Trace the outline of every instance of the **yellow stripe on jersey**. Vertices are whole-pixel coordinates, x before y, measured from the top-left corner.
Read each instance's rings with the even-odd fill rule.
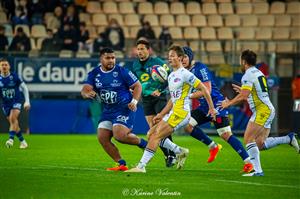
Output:
[[[257,92],[255,87],[252,88],[254,88],[251,92],[252,98],[253,96],[253,101],[255,106],[256,116],[254,122],[262,126],[264,126],[264,125],[267,121],[270,116],[271,112],[270,108],[264,103],[261,100],[258,96]]]
[[[185,99],[188,95],[190,89],[190,85],[186,83],[184,83],[182,87],[182,92],[181,97],[177,100],[176,101],[173,107],[174,113],[179,116],[183,116],[186,115],[187,111],[184,110],[184,106],[185,102],[184,104]]]
[[[241,89],[248,90],[250,90],[251,92],[252,88],[253,87],[246,85],[242,85]]]
[[[196,87],[200,84],[201,80],[197,79],[196,79],[193,85],[194,88],[198,88]]]

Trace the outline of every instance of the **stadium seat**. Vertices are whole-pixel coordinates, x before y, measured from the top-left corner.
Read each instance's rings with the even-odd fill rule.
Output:
[[[107,26],[98,26],[97,29],[96,33],[99,35],[99,33],[101,33],[105,32]],[[123,28],[124,30],[124,27]]]
[[[35,58],[39,57],[40,55],[39,50],[35,49],[33,49],[28,52],[28,57]]]
[[[223,51],[221,46],[221,42],[219,41],[207,41],[206,44],[206,48],[205,48],[207,52],[221,52]]]
[[[216,3],[232,3],[232,1],[230,0],[215,0]]]
[[[34,38],[30,38],[30,42],[31,48],[32,50],[36,50],[37,49],[36,42]]]
[[[193,15],[192,18],[192,26],[197,27],[206,27],[207,25],[206,16],[199,14],[195,15]]]
[[[102,7],[103,5],[103,12],[107,14],[115,14],[119,13],[118,10],[117,3],[113,1],[104,1]]]
[[[240,40],[253,40],[255,36],[255,32],[253,28],[249,28],[248,27],[244,28],[240,28],[238,31],[237,38]]]
[[[199,39],[199,32],[198,28],[194,27],[185,27],[184,30],[183,36],[184,34],[184,39]]]
[[[251,25],[251,27],[258,26],[258,19],[256,15],[243,15],[242,18],[242,26],[246,27],[250,27]]]
[[[5,13],[1,11],[0,12],[0,24],[4,24],[8,23],[7,17],[6,13]]]
[[[293,40],[300,40],[300,29],[298,28],[292,28],[290,34],[290,39]]]
[[[276,40],[288,40],[289,38],[290,33],[288,28],[275,28],[273,31],[273,39]]]
[[[201,14],[201,8],[200,3],[192,1],[188,1],[190,2],[187,2],[186,9],[186,13],[190,15],[199,14]]]
[[[238,3],[234,4],[236,5],[236,14],[240,15],[247,14],[252,14],[252,4],[250,3]]]
[[[236,14],[232,15],[229,15],[225,16],[225,26],[232,27],[239,27],[241,24],[241,20],[239,15],[235,15]]]
[[[92,38],[97,38],[98,36],[96,29],[96,27],[94,26],[86,26],[86,30],[87,29],[89,33],[89,37]]]
[[[100,5],[100,3],[96,1],[88,1],[86,9],[87,13],[93,13],[91,14],[100,13],[102,12]]]
[[[123,29],[124,37],[127,38],[125,39],[130,38],[129,28],[127,26],[123,26],[122,29]],[[126,42],[125,41],[125,43],[126,43]]]
[[[179,27],[171,27],[170,26],[169,31],[173,39],[183,39],[182,29]]]
[[[270,14],[284,14],[285,12],[286,6],[284,2],[277,1],[273,1],[275,2],[272,2],[270,9]]]
[[[230,40],[234,39],[233,32],[231,28],[229,27],[220,27],[222,28],[218,28],[217,33],[218,39],[225,40]]]
[[[45,38],[38,38],[36,41],[36,47],[39,51],[40,49],[41,51],[42,43]]]
[[[90,58],[91,56],[88,51],[84,50],[79,50],[81,51],[77,51],[75,57],[78,58]]]
[[[250,0],[235,0],[236,3],[250,3],[252,1]]]
[[[124,19],[125,25],[130,26],[138,26],[142,25],[140,23],[139,15],[137,14],[129,14],[125,15],[125,21]]]
[[[274,52],[281,53],[292,53],[296,51],[296,47],[294,42],[276,42],[276,51]]]
[[[275,18],[275,26],[277,27],[281,26],[279,27],[284,26],[291,26],[291,16],[289,15],[276,15]]]
[[[209,15],[208,18],[208,26],[215,27],[222,27],[223,25],[223,20],[221,16],[222,15]]]
[[[174,17],[173,15],[166,14],[168,15],[161,15],[160,18],[160,24],[161,26],[165,26],[169,27],[171,26],[175,26],[175,22]]]
[[[256,3],[252,3],[253,7],[253,14],[268,14],[269,12],[269,4],[266,2],[260,2]]]
[[[218,14],[217,12],[217,8],[215,3],[203,3],[202,6],[202,12],[204,15],[217,14]]]
[[[153,11],[153,4],[149,2],[142,2],[138,4],[138,9],[137,9],[139,14],[151,14],[155,13]]]
[[[139,26],[131,26],[133,27],[129,27],[129,38],[135,39],[137,36],[137,34],[141,27]]]
[[[120,2],[119,5],[119,12],[122,14],[134,14],[135,12],[134,7],[132,2]]]
[[[204,40],[213,40],[217,39],[216,34],[216,32],[214,28],[212,27],[205,27],[201,28],[201,39]]]
[[[256,30],[255,37],[256,40],[271,40],[272,38],[272,28],[266,27],[262,27],[264,28],[260,28]]]
[[[22,25],[18,24],[20,25],[16,25],[14,29],[14,34],[15,34],[18,27],[22,27],[25,34],[29,37],[31,36],[29,26],[27,25],[22,24],[24,25]]]
[[[33,25],[31,29],[31,36],[35,38],[36,38],[45,37],[43,38],[47,37],[46,29],[44,25]]]
[[[162,14],[167,14],[171,13],[169,11],[169,7],[167,3],[165,2],[161,2],[159,1],[155,3],[154,6],[154,13],[157,14],[161,15]]]
[[[117,20],[120,26],[123,26],[124,24],[123,15],[121,14],[112,14],[108,15],[108,20],[115,19]]]
[[[91,25],[92,24],[91,19],[91,17],[89,13],[81,13],[80,12],[79,17],[80,22],[85,22],[86,25]]]
[[[144,15],[143,21],[146,21],[151,22],[151,26],[159,26],[159,22],[158,15],[152,14],[148,14]]]
[[[73,56],[73,52],[70,50],[61,50],[59,54],[59,57],[62,58],[72,58]]]
[[[189,15],[183,14],[179,15],[177,15],[176,18],[176,26],[182,27],[186,27],[191,26],[191,21]]]
[[[160,36],[162,29],[160,26],[155,26],[157,27],[152,27],[153,30],[155,34],[156,38],[158,38]]]
[[[248,49],[250,49],[254,51],[254,52],[258,52],[260,51],[260,47],[259,42],[254,41],[250,41],[249,43],[249,41],[245,42],[244,41],[242,42],[237,42],[237,49],[238,51],[242,51]]]
[[[170,13],[173,14],[177,14],[175,15],[180,14],[185,14],[185,7],[183,3],[181,2],[172,2],[170,6]]]
[[[223,64],[225,63],[225,59],[223,54],[211,54],[208,56],[208,60],[209,64],[214,64],[212,65],[217,64]]]
[[[274,15],[261,15],[259,16],[258,17],[258,26],[274,26],[275,24],[275,19]]]
[[[298,15],[292,15],[292,26],[295,27],[299,27],[300,25],[300,16]]]
[[[108,24],[107,19],[107,15],[103,14],[93,14],[92,19],[92,24],[98,26],[107,26]]]
[[[288,2],[287,4],[287,8],[286,13],[289,14],[298,14],[299,16],[300,12],[300,2],[298,1],[291,1],[293,2]]]
[[[270,53],[272,53],[276,51],[276,43],[273,41],[269,41],[267,44],[267,51]]]
[[[232,3],[220,3],[218,6],[218,12],[220,15],[233,14],[234,14]]]
[[[13,32],[12,25],[10,24],[3,24],[3,25],[5,28],[5,34],[4,32],[5,36],[9,37],[13,37],[14,33]]]
[[[198,52],[200,49],[200,42],[198,41],[190,41],[189,43],[189,47],[195,52]],[[197,54],[199,53],[195,53]]]

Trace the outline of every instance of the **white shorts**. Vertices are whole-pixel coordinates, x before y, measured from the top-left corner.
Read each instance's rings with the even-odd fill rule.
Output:
[[[163,120],[169,124],[174,130],[175,131],[182,127],[186,126],[189,122],[189,120],[191,116],[190,117],[190,112],[186,112],[186,115],[184,116],[179,116],[176,114],[172,112],[174,111],[170,111],[167,115],[164,116]]]
[[[259,110],[253,111],[253,113],[250,119],[250,121],[260,125],[266,128],[270,129],[271,127],[272,122],[275,116],[275,109],[270,109],[268,110]]]

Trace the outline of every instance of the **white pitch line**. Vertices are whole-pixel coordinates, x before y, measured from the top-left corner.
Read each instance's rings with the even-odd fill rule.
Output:
[[[239,181],[229,180],[216,180],[214,181],[224,182],[228,182],[242,184],[247,184],[251,185],[264,186],[276,187],[285,188],[291,188],[300,189],[300,187],[298,186],[287,185],[275,184],[264,184],[260,183],[248,182]],[[246,176],[245,178],[247,178]]]

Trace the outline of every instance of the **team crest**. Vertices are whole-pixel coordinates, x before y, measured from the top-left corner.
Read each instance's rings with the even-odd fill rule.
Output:
[[[113,77],[117,78],[116,77],[118,76],[118,72],[113,72]]]

